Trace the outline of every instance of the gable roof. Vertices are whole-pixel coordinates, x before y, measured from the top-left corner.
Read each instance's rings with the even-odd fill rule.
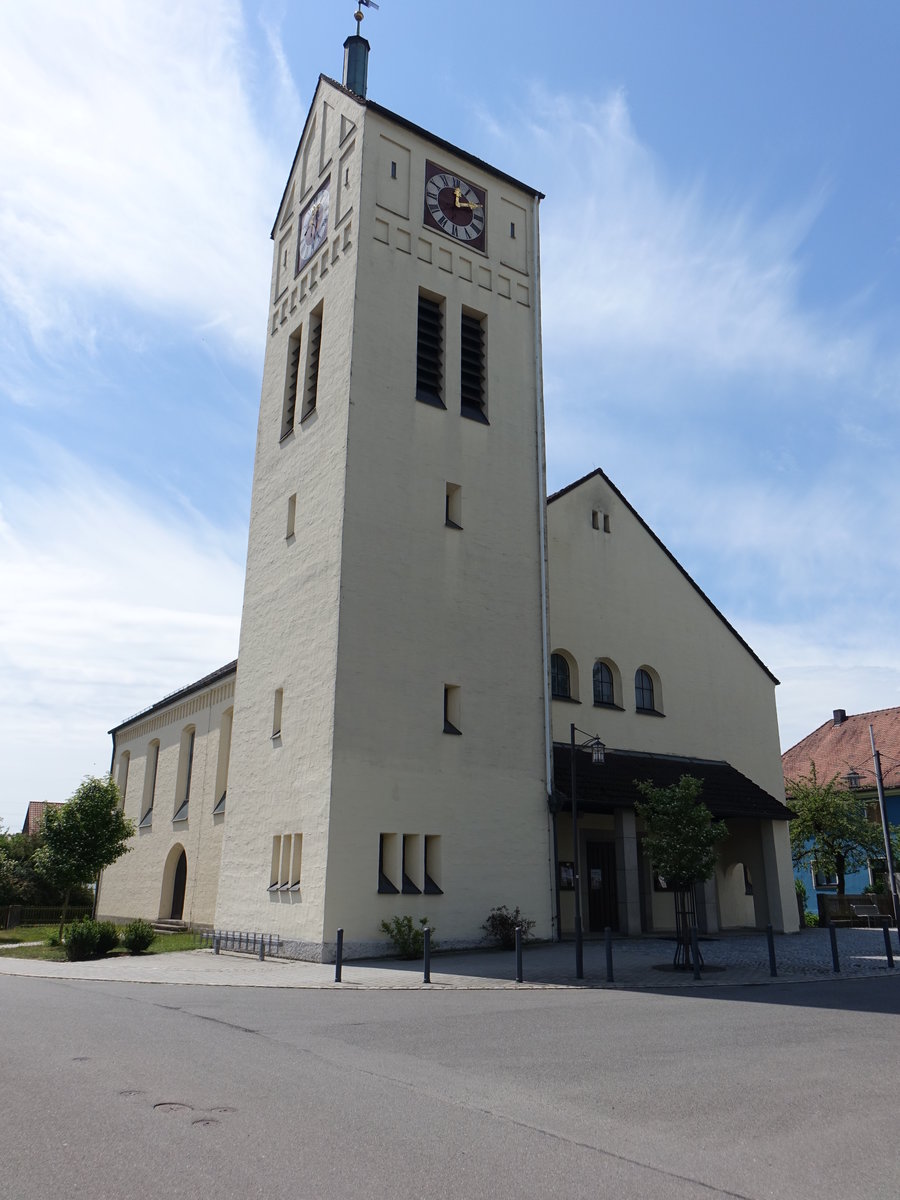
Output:
[[[493,166],[480,158],[371,100],[359,96],[343,85],[325,74],[320,74],[306,118],[276,214],[270,237],[274,238],[280,216],[300,155],[300,151],[316,102],[320,86],[325,83],[358,104],[361,109],[369,109],[395,124],[427,140],[458,158],[540,199],[545,198],[543,193]]]
[[[699,586],[603,470],[598,468],[549,496],[547,501],[548,505],[563,497],[592,479],[599,477],[620,500],[654,542],[708,607],[729,631],[776,686],[780,682],[761,659]]]
[[[172,693],[145,709],[135,714],[108,731],[112,735],[136,721],[165,708],[181,700],[194,693],[220,682],[236,671],[237,665],[236,659],[194,682]]]
[[[62,807],[62,802],[46,802],[30,801],[28,807],[22,829],[23,834],[31,835],[39,833],[48,809]]]
[[[631,808],[641,799],[634,780],[649,780],[656,786],[665,787],[678,782],[682,775],[692,775],[703,782],[701,799],[714,817],[722,819],[736,818],[788,820],[794,815],[789,809],[726,761],[607,749],[604,764],[594,765],[587,750],[576,752],[576,786],[579,812],[610,813],[616,808]],[[556,742],[553,747],[554,783],[553,798],[566,809],[571,808],[571,747]]]
[[[841,710],[835,710],[835,715],[783,754],[782,761],[786,780],[808,775],[811,762],[815,764],[817,776],[822,783],[838,775],[842,780],[853,770],[860,776],[860,788],[875,789],[876,782],[868,725],[873,725],[876,745],[881,755],[884,787],[900,787],[900,706],[848,716]]]

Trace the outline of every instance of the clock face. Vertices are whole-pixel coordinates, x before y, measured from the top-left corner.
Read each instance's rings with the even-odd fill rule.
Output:
[[[301,216],[298,249],[298,268],[304,266],[327,239],[329,227],[330,181],[328,179],[314,197]]]
[[[477,250],[485,251],[486,229],[486,192],[461,178],[452,171],[446,170],[429,161],[426,165],[424,203],[424,223]]]

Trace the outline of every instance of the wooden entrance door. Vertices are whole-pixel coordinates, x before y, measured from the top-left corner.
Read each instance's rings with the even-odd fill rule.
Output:
[[[619,929],[617,891],[615,843],[611,841],[588,841],[586,846],[588,901],[588,927],[590,932],[601,932],[608,926],[614,931]]]

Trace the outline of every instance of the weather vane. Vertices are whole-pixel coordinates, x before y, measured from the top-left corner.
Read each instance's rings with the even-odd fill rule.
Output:
[[[358,7],[356,13],[354,14],[357,25],[358,32],[359,32],[361,23],[364,18],[363,7],[372,8],[378,10],[380,5],[373,0],[358,0]]]

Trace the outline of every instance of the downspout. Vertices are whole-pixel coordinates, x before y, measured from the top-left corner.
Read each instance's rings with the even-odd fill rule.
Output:
[[[548,808],[553,785],[552,774],[552,740],[549,683],[549,637],[548,612],[546,473],[542,364],[541,287],[539,242],[539,198],[535,197],[532,213],[532,232],[534,292],[534,371],[536,394],[537,471],[540,587],[541,591],[541,628],[544,708],[545,774],[548,797]],[[555,885],[557,870],[555,853],[556,839],[556,816],[552,815],[552,847],[554,854],[550,867],[551,910],[556,912],[557,940],[561,935],[559,920],[559,904]]]

